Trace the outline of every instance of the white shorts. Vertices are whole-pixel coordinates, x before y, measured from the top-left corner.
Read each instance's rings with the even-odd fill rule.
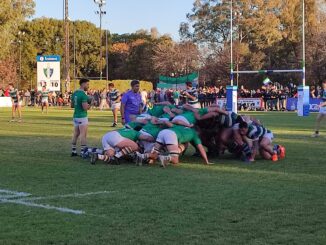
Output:
[[[197,104],[187,104],[189,105],[196,109],[200,109],[201,108],[200,103],[195,103]]]
[[[179,115],[175,117],[174,117],[172,121],[172,123],[173,123],[180,120],[181,121],[187,124],[191,124],[189,122],[184,116]]]
[[[319,113],[325,115],[326,115],[326,106],[322,106],[324,107],[320,107],[320,109]]]
[[[159,143],[163,145],[178,145],[178,140],[177,136],[174,131],[167,129],[165,129],[160,132],[156,140]]]
[[[42,98],[41,102],[44,103],[49,103],[48,98]]]
[[[105,151],[111,149],[111,150],[115,150],[116,145],[117,145],[124,140],[125,140],[125,138],[121,136],[118,132],[114,131],[110,131],[112,132],[109,132],[102,137],[102,146]]]
[[[273,133],[265,133],[263,136],[263,138],[267,138],[268,139],[272,142],[273,138],[274,138]]]
[[[73,118],[73,122],[75,127],[81,126],[88,125],[88,118]]]
[[[120,110],[121,105],[120,101],[119,103],[111,103],[111,110],[115,110],[116,109]]]

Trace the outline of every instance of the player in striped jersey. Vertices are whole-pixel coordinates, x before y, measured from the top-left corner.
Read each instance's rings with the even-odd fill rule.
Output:
[[[319,137],[320,123],[321,125],[322,119],[323,121],[326,117],[326,79],[323,83],[323,89],[319,97],[322,101],[320,105],[320,110],[316,120],[316,122],[315,133],[311,136],[314,137]]]
[[[198,98],[198,91],[197,89],[193,87],[192,82],[187,82],[186,85],[186,89],[182,94],[182,96],[186,97],[187,103],[188,104],[195,108],[200,108],[200,104]]]
[[[241,136],[243,136],[244,140],[248,142],[249,146],[251,143],[246,140],[249,139],[252,141],[252,145],[253,150],[252,155],[250,160],[253,160],[255,158],[257,150],[259,149],[260,154],[264,159],[268,160],[277,161],[279,155],[281,159],[285,157],[285,149],[283,146],[277,145],[276,144],[273,148],[272,142],[273,138],[274,138],[273,133],[269,130],[260,125],[249,124],[246,122],[241,122],[239,125],[239,131]]]
[[[113,113],[114,121],[112,126],[115,127],[117,126],[118,118],[118,111],[120,110],[121,104],[121,96],[119,90],[118,90],[115,88],[113,83],[110,83],[109,86],[109,91],[107,95],[107,98],[109,106],[110,106]]]
[[[15,89],[13,84],[11,82],[9,85],[9,93],[11,98],[12,104],[12,120],[11,118],[10,122],[15,122],[16,112],[18,112],[18,118],[19,116],[18,122],[22,122],[22,117],[21,106],[19,102],[20,100],[20,96],[17,89]]]
[[[44,86],[42,87],[41,96],[41,103],[42,115],[44,112],[44,106],[46,109],[46,114],[48,114],[49,100],[49,91],[45,89],[47,88]]]

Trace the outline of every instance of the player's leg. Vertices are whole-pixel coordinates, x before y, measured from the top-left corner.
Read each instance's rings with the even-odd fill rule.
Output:
[[[17,102],[16,111],[17,109],[19,120],[18,118],[18,122],[21,122],[22,121],[22,117],[21,104],[20,106],[19,102]]]
[[[117,126],[118,118],[118,108],[116,105],[113,110],[113,114],[114,120],[113,126]]]
[[[46,114],[48,114],[48,112],[49,102],[47,100],[45,103],[46,110]]]
[[[78,124],[75,121],[74,123],[74,130],[72,140],[72,150],[71,155],[72,157],[77,156],[77,141],[80,135],[80,132]]]
[[[87,136],[88,128],[88,124],[84,123],[83,123],[79,125],[80,134],[81,146],[81,157],[84,152],[86,148],[87,150]]]
[[[316,119],[315,129],[315,133],[311,136],[314,137],[319,137],[319,133],[321,125],[321,122],[324,121],[322,120],[326,118],[326,112],[324,113],[319,113]]]
[[[272,143],[272,139],[271,141],[270,137],[263,137],[259,144],[260,150],[261,154],[262,152],[262,157],[263,157],[267,160],[271,160],[276,161],[278,160],[277,153],[274,149]]]
[[[12,113],[11,122],[14,122],[15,121],[16,113],[16,105],[13,101],[12,108]]]

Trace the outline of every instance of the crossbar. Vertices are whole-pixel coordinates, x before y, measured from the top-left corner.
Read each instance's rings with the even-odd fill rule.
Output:
[[[258,74],[279,73],[302,73],[304,72],[303,69],[298,69],[294,70],[264,70],[248,71],[233,71],[234,74]]]

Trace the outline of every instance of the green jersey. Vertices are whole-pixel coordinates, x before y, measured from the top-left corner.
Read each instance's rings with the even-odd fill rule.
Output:
[[[82,104],[88,102],[88,97],[85,92],[85,91],[80,90],[76,90],[72,96],[72,102],[74,106],[74,113],[73,117],[76,118],[86,118],[87,116],[87,110],[84,110]]]
[[[129,139],[133,141],[137,141],[140,134],[138,131],[132,129],[125,128],[117,130],[118,133],[123,137]]]
[[[18,92],[17,89],[13,89],[9,91],[10,96],[14,103],[18,103],[18,95],[17,97]]]
[[[171,128],[169,129],[176,133],[178,140],[179,143],[186,143],[190,142],[197,146],[197,145],[202,144],[202,143],[197,133],[194,129],[181,126],[178,126],[178,125]]]
[[[42,99],[48,99],[49,95],[49,91],[42,91],[41,94]]]
[[[194,113],[191,111],[186,111],[182,114],[180,115],[184,117],[185,117],[190,124],[194,124],[196,121],[196,119]],[[204,109],[199,109],[198,111],[201,116],[208,113],[208,109],[206,108],[202,108]]]
[[[141,130],[143,128],[144,124],[139,122],[132,121],[132,122],[127,123],[125,126],[125,128],[132,129],[136,130],[137,131]]]
[[[173,99],[179,99],[180,96],[180,92],[178,91],[174,91],[173,94]]]
[[[147,124],[143,127],[142,131],[147,133],[152,136],[152,137],[156,139],[159,133],[162,129],[160,126],[161,125],[151,124],[153,123],[149,123]]]
[[[154,105],[153,108],[149,109],[148,113],[152,116],[159,117],[163,114],[165,113],[163,109],[165,108],[163,107],[169,107],[171,109],[176,107],[172,105]]]

